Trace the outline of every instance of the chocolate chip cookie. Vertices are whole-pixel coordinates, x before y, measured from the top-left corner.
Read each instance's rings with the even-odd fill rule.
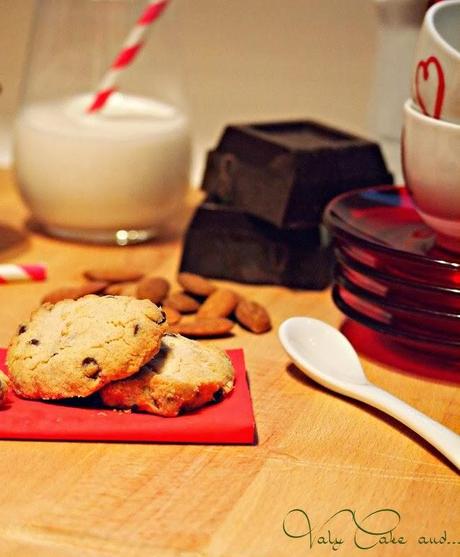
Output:
[[[9,387],[9,381],[6,375],[1,371],[0,372],[0,406],[3,404],[6,399]]]
[[[118,408],[131,408],[168,417],[176,416],[182,411],[195,409],[211,401],[219,401],[232,390],[234,382],[234,371],[230,360],[224,352],[216,347],[205,345],[178,335],[167,334],[163,337],[160,352],[137,373],[129,378],[108,384],[99,393],[105,405]]]
[[[162,311],[148,300],[138,300],[124,296],[102,296],[89,295],[75,300],[65,300],[54,304],[44,304],[32,314],[28,323],[20,325],[10,344],[7,358],[13,389],[22,397],[33,399],[56,399],[87,396],[98,390],[110,381],[125,378],[136,372],[158,352],[166,326],[166,319]]]

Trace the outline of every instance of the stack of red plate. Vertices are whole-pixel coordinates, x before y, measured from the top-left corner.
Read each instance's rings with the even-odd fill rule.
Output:
[[[373,329],[391,336],[395,339],[427,351],[460,355],[460,256],[441,249],[435,245],[436,234],[421,221],[405,188],[382,186],[349,192],[335,198],[327,207],[325,213],[325,222],[333,237],[336,247],[337,263],[333,293],[334,302],[347,316]]]

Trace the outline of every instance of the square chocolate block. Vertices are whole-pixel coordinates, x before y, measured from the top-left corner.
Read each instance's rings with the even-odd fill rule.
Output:
[[[208,202],[204,202],[197,210],[192,220],[185,237],[180,270],[192,272],[208,277],[225,279],[246,283],[284,285],[295,288],[322,289],[329,285],[332,277],[333,259],[332,250],[322,230],[318,227],[289,230],[281,230],[270,224],[233,208]]]
[[[382,184],[393,184],[393,178],[387,169],[378,144],[311,121],[299,121],[265,124],[227,126],[216,149],[209,152],[202,187],[208,194],[210,200],[237,208],[262,219],[280,228],[293,228],[319,225],[324,207],[333,197],[348,190]]]

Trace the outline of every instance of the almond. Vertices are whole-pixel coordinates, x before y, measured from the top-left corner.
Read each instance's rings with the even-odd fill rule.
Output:
[[[169,282],[165,279],[161,277],[150,275],[139,281],[137,288],[137,298],[142,299],[148,299],[157,305],[164,300],[169,292],[170,286]]]
[[[239,300],[239,296],[231,290],[225,289],[218,289],[210,295],[202,304],[198,312],[198,317],[226,317],[233,312]]]
[[[95,294],[103,291],[108,286],[107,282],[99,281],[93,281],[77,286],[72,286],[62,287],[52,291],[45,296],[42,300],[42,303],[50,303],[54,304],[65,299],[76,299],[89,294]]]
[[[161,307],[164,312],[166,316],[169,325],[173,325],[178,324],[182,317],[181,315],[178,311],[173,308],[168,306]]]
[[[265,332],[271,329],[271,322],[268,313],[264,307],[255,302],[244,299],[241,299],[238,304],[235,311],[235,316],[240,324],[251,331],[258,334]]]
[[[145,275],[139,271],[127,268],[113,266],[115,267],[107,267],[95,268],[88,270],[83,273],[86,278],[95,281],[105,281],[111,283],[115,283],[136,281],[140,279]]]
[[[181,322],[169,328],[169,332],[181,334],[184,336],[193,338],[214,337],[223,336],[229,333],[235,324],[234,322],[228,319],[217,317],[213,318],[197,318],[195,321]]]
[[[180,292],[176,292],[167,297],[163,302],[163,305],[171,307],[180,313],[194,313],[199,309],[200,305],[195,299],[188,295],[184,293]]]
[[[114,283],[110,284],[105,288],[104,293],[108,295],[120,295],[135,296],[137,289],[137,282],[122,282],[118,283]]]
[[[216,288],[210,281],[203,277],[199,275],[187,272],[183,272],[179,274],[177,280],[186,292],[199,296],[207,297],[214,292]]]

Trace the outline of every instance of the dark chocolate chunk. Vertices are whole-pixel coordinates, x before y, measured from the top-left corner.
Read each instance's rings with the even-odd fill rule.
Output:
[[[135,324],[134,327],[134,331],[133,333],[135,337],[138,334],[140,326],[138,325],[140,324]]]
[[[207,202],[201,205],[197,210],[186,233],[180,270],[199,274],[208,277],[226,279],[247,283],[284,285],[296,288],[322,289],[329,285],[332,277],[333,253],[326,237],[318,227],[289,230],[282,230],[261,220],[229,207]]]
[[[31,344],[35,346],[37,346],[41,343],[40,342],[39,340],[34,338],[29,341],[29,344]]]
[[[27,331],[27,327],[23,324],[19,326],[17,334],[20,335],[26,332]]]
[[[320,225],[324,207],[333,197],[348,190],[380,184],[390,184],[394,181],[387,169],[378,144],[311,121],[298,121],[253,125],[227,126],[216,149],[209,153],[202,186],[211,200],[237,208],[262,219],[280,228],[291,228]]]

